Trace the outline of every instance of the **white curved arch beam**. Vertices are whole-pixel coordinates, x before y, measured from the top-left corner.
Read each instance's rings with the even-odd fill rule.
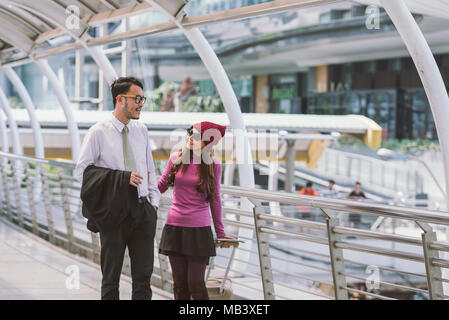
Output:
[[[14,70],[10,67],[4,67],[3,70],[14,87],[15,88],[24,104],[29,116],[34,138],[35,148],[35,153],[36,157],[41,158],[45,157],[43,138],[40,125],[35,112],[35,107],[28,92],[23,83]]]
[[[196,50],[207,69],[213,81],[222,100],[228,116],[231,125],[234,130],[239,129],[242,134],[246,133],[246,128],[238,101],[229,79],[220,61],[210,45],[202,34],[198,28],[187,29],[183,27],[173,14],[180,13],[173,4],[176,3],[182,3],[185,1],[164,1],[164,8],[158,2],[151,0],[145,0],[150,4],[172,19],[183,32],[192,45]],[[247,151],[243,153],[237,152],[236,156],[239,166],[240,185],[249,188],[254,188],[254,178],[252,158],[247,137],[244,138],[245,142],[244,147]]]
[[[231,125],[234,130],[241,130],[240,137],[246,133],[246,128],[238,101],[229,79],[220,61],[210,45],[202,34],[198,28],[186,29],[180,24],[172,14],[177,11],[169,6],[167,10],[158,3],[152,0],[145,0],[172,19],[183,32],[192,45],[196,50],[207,69],[213,81],[222,100]],[[252,157],[249,146],[248,138],[245,136],[243,145],[245,152],[237,152],[236,156],[239,166],[239,180],[240,185],[249,188],[254,188],[254,174],[253,170]],[[167,4],[169,0],[164,3]]]
[[[69,34],[81,43],[83,47],[87,50],[104,74],[108,83],[111,84],[117,77],[117,73],[108,59],[101,49],[97,47],[93,48],[88,46],[86,42],[90,37],[87,32],[89,26],[81,18],[76,22],[79,24],[79,28],[71,28],[66,24],[68,16],[65,10],[67,9],[52,1],[47,1],[44,7],[39,1],[31,0],[15,0],[14,2],[10,1],[6,1],[7,3],[30,11],[48,20]]]
[[[9,102],[6,96],[3,91],[3,90],[0,89],[0,106],[5,113],[7,117],[9,128],[11,132],[12,140],[13,153],[20,155],[23,155],[23,149],[21,143],[17,125],[14,119]]]
[[[198,28],[186,29],[181,28],[185,35],[196,50],[207,69],[216,87],[227,113],[231,125],[234,130],[239,130],[238,137],[242,137],[242,146],[244,151],[240,150],[236,150],[236,155],[239,171],[239,182],[240,186],[248,188],[255,188],[252,155],[249,146],[248,138],[246,136],[246,128],[238,101],[229,79],[221,63],[212,48]]]
[[[251,188],[255,187],[252,157],[251,151],[241,110],[236,96],[229,79],[220,61],[212,48],[198,28],[187,29],[182,26],[178,18],[184,15],[182,8],[185,3],[178,1],[163,1],[163,6],[157,1],[145,0],[162,12],[173,21],[183,32],[197,52],[209,73],[213,81],[222,100],[232,128],[237,139],[237,145],[236,156],[238,165],[239,179],[240,186]],[[238,261],[233,261],[233,268],[240,269],[244,269],[246,265],[239,261],[249,261],[250,257],[249,251],[251,248],[251,242],[245,242],[240,245],[240,247],[248,250],[238,250],[235,256]],[[241,204],[241,209],[247,211],[252,211],[253,206],[248,199],[242,197]],[[239,228],[238,234],[242,237],[252,238],[254,231],[244,228]],[[248,224],[253,222],[251,218],[241,216],[239,220]],[[236,130],[239,131],[236,135]]]
[[[39,1],[17,0],[12,1],[6,0],[1,0],[0,3],[2,3],[27,10],[35,15],[42,17],[58,27],[62,28],[66,31],[70,33],[74,38],[78,39],[88,30],[88,25],[79,18],[79,28],[73,28],[69,30],[66,26],[66,21],[67,15],[64,7],[61,6],[55,2],[51,1],[45,1],[45,6]]]
[[[42,61],[36,59],[35,63],[49,80],[52,87],[57,96],[58,100],[60,103],[66,117],[72,144],[71,148],[72,150],[72,157],[75,162],[78,158],[80,149],[80,141],[78,129],[77,125],[74,118],[73,113],[70,107],[70,103],[64,90],[57,79],[56,76],[46,60]],[[20,41],[16,42],[14,38],[11,44],[24,51],[25,49]],[[0,29],[0,39],[5,39],[10,30]],[[13,142],[13,148],[17,148],[16,144]],[[23,154],[23,149],[20,153]],[[18,153],[15,150],[14,153]],[[9,122],[9,115],[8,120]]]
[[[15,13],[16,12],[11,11],[4,7],[0,6],[0,12],[1,12],[7,15],[13,19],[13,20],[18,22],[23,25],[29,30],[37,34],[40,34],[47,31],[43,29],[36,26],[36,25],[20,16]]]
[[[59,102],[62,108],[66,118],[71,140],[72,159],[75,163],[78,159],[80,151],[80,139],[78,127],[68,98],[64,89],[58,79],[56,75],[49,65],[47,60],[43,59],[39,60],[34,61],[39,68],[42,72],[48,79],[51,86],[56,95]]]
[[[432,112],[443,157],[443,162],[445,173],[446,197],[447,207],[449,210],[449,98],[440,72],[437,64],[429,46],[422,32],[410,12],[408,8],[402,0],[390,1],[392,0],[380,0],[381,5],[383,6],[394,24],[405,44],[414,62],[424,87]],[[443,284],[444,294],[449,295],[449,284]],[[449,270],[443,268],[443,278],[449,277]],[[449,258],[446,252],[444,257]],[[449,237],[449,230],[446,235]]]
[[[34,42],[24,33],[20,31],[20,28],[15,28],[17,22],[12,22],[12,25],[10,20],[4,18],[6,14],[0,13],[0,36],[2,39],[10,44],[15,46],[27,54],[30,54],[34,46]],[[13,28],[10,26],[14,26]]]
[[[394,1],[388,0],[380,0],[380,2],[390,17],[404,42],[414,62],[424,87],[432,112],[443,156],[445,172],[446,192],[449,195],[449,105],[449,98],[442,77],[435,59],[429,46],[423,34],[403,0],[398,0]],[[445,198],[449,209],[449,196]]]
[[[210,75],[222,100],[235,136],[237,137],[235,154],[237,159],[239,179],[239,185],[248,188],[255,188],[253,163],[252,156],[246,129],[238,101],[229,79],[221,63],[212,48],[198,28],[188,29],[181,28],[185,35],[189,40],[199,55]],[[249,261],[250,258],[251,242],[245,242],[240,245],[242,249],[246,249],[249,251],[238,250],[235,255],[235,259],[239,259],[233,262],[233,268],[242,270],[245,266],[240,261]],[[253,238],[253,231],[245,228],[239,228],[238,233],[238,237]],[[253,206],[247,198],[241,198],[241,204],[240,209],[247,211],[252,211]],[[252,223],[254,219],[241,216],[240,221],[244,223]]]

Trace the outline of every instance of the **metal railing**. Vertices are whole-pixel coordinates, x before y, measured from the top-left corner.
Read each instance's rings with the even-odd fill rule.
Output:
[[[223,196],[223,220],[227,234],[236,234],[244,241],[232,256],[233,260],[228,270],[235,298],[249,299],[446,299],[442,288],[449,280],[442,277],[442,268],[449,268],[449,261],[442,256],[449,251],[449,245],[442,233],[449,225],[449,213],[412,208],[399,207],[345,200],[303,196],[289,193],[252,189],[223,185],[221,189]],[[58,246],[99,263],[100,249],[98,235],[86,230],[86,221],[80,214],[80,185],[72,176],[74,163],[39,159],[0,152],[0,175],[1,215],[15,223]],[[155,265],[152,280],[153,285],[171,292],[173,284],[168,259],[157,251],[161,233],[171,201],[170,192],[162,198],[157,224],[155,254]],[[408,235],[392,232],[379,232],[363,226],[359,221],[376,221],[377,216],[417,224],[423,231],[418,235]],[[217,249],[217,256],[214,260],[214,268],[218,271],[227,269],[231,250]],[[303,214],[305,208],[311,208],[314,214],[298,217],[290,216],[294,206]],[[242,202],[247,199],[253,204],[253,210],[242,210]],[[130,274],[129,257],[125,256],[124,273]],[[359,220],[344,219],[347,215],[359,216]],[[282,204],[273,211],[272,202]]]
[[[390,162],[370,157],[344,151],[327,148],[324,153],[318,164],[318,168],[320,171],[333,176],[352,180],[352,182],[359,180],[366,186],[377,189],[381,192],[386,189],[391,195],[391,191],[407,193],[418,193],[422,192],[423,186],[423,180],[422,173],[416,168],[408,168],[401,164],[390,161]]]

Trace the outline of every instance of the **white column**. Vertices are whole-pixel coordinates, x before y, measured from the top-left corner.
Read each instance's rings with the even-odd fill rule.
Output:
[[[432,112],[438,135],[440,146],[442,153],[445,172],[446,193],[448,195],[449,183],[449,99],[440,71],[429,46],[422,32],[405,4],[403,0],[380,0],[381,5],[383,6],[396,27],[408,50],[414,62],[424,87]],[[449,270],[443,267],[443,278],[448,278],[449,274]],[[449,295],[449,285],[444,283],[444,291],[445,295]],[[449,195],[445,198],[449,209]]]
[[[233,185],[234,174],[235,166],[235,162],[225,163],[224,175],[223,180],[223,184],[228,185]]]
[[[285,169],[284,190],[287,192],[294,192],[295,182],[295,174],[294,176],[295,170],[295,162],[296,158],[295,149],[295,140],[287,140],[287,151],[285,165]]]
[[[6,96],[2,90],[0,88],[0,106],[5,113],[8,119],[8,123],[12,138],[12,141],[13,153],[20,155],[23,155],[23,149],[21,143],[17,125],[12,114],[9,102]]]
[[[235,164],[234,162],[224,163],[223,184],[226,185],[233,185],[234,176],[235,170]],[[226,206],[237,207],[233,201],[228,201],[228,199],[232,197],[230,196],[225,194],[224,196],[223,194],[222,200],[223,206]],[[229,217],[226,218],[236,221],[239,221],[239,218],[233,215]]]
[[[132,55],[131,46],[131,41],[129,40],[124,40],[126,41],[122,41],[122,46],[123,50],[121,54],[121,76],[124,77],[128,76],[130,72],[129,72],[131,68],[131,59]],[[122,19],[122,31],[125,32],[129,31],[129,19],[125,17],[125,18]]]
[[[104,72],[103,69],[99,68],[98,79],[98,95],[99,99],[98,110],[101,111],[105,110],[108,107],[106,106],[107,100],[107,82],[105,82],[106,77]],[[99,27],[99,35],[100,37],[104,36],[105,32],[105,27],[102,23]],[[97,47],[101,50],[103,50],[103,46],[101,46]]]
[[[278,191],[278,174],[279,162],[277,161],[269,161],[268,164],[268,190],[273,191]],[[270,212],[272,215],[281,217],[282,215],[280,204],[280,203],[275,201],[271,201],[269,202]],[[279,223],[277,222],[272,222],[275,227],[279,225]]]
[[[71,140],[72,159],[75,163],[78,159],[80,151],[80,138],[77,123],[74,116],[73,111],[70,105],[68,98],[64,89],[60,84],[54,72],[49,65],[47,59],[42,59],[34,61],[39,68],[42,72],[48,79],[52,88],[56,95],[65,115],[70,136]]]
[[[268,190],[273,191],[278,191],[278,169],[279,165],[278,162],[274,161],[269,161],[269,165],[268,170],[269,170],[268,175]]]
[[[6,126],[4,116],[3,118],[3,114],[0,110],[0,130],[2,145],[2,151],[6,153],[9,153],[9,143],[8,134]]]
[[[29,116],[34,138],[35,149],[35,153],[36,157],[40,158],[44,158],[44,147],[42,134],[39,122],[36,115],[35,111],[35,107],[22,81],[11,67],[4,67],[3,70],[17,91],[22,100],[27,111]]]
[[[82,49],[77,49],[75,52],[75,98],[79,100],[83,95],[83,77],[84,59],[84,55]],[[81,107],[81,102],[78,102],[78,108],[80,111]]]

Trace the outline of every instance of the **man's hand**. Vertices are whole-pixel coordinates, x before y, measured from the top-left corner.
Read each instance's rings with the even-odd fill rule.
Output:
[[[141,175],[140,174],[136,172],[132,172],[130,178],[130,182],[128,183],[132,186],[137,187],[142,183],[142,179],[143,179]]]
[[[153,206],[153,207],[157,213],[158,210],[158,207],[154,205]]]

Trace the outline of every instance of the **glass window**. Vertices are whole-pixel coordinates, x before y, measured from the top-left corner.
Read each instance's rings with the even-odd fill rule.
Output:
[[[332,114],[336,115],[353,114],[359,114],[364,115],[372,119],[388,132],[389,137],[395,137],[396,133],[396,90],[355,90],[353,91],[318,93],[311,94],[307,99],[307,113],[312,114]]]
[[[406,138],[415,139],[413,138],[432,139],[437,139],[436,129],[430,107],[424,89],[419,88],[417,89],[407,89],[404,93],[405,110],[404,111],[404,126],[403,130]]]
[[[321,14],[319,17],[319,23],[323,23],[321,24],[327,23],[331,21],[331,16],[330,12],[328,12]]]
[[[287,114],[300,112],[299,107],[297,108],[295,103],[295,99],[297,96],[297,74],[284,74],[282,75],[275,75],[271,76],[270,81],[270,112],[275,113],[287,113]]]

